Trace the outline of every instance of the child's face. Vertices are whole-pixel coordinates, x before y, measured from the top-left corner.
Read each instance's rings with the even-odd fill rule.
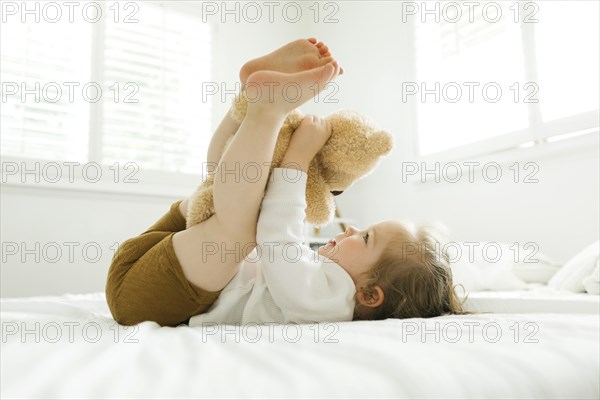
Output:
[[[386,221],[373,225],[364,230],[359,230],[351,226],[347,228],[345,232],[340,233],[330,240],[328,244],[321,246],[318,250],[319,254],[332,260],[344,268],[352,278],[357,286],[358,286],[362,276],[370,270],[381,255],[391,237],[398,234],[406,234],[407,230],[402,223],[395,221]]]

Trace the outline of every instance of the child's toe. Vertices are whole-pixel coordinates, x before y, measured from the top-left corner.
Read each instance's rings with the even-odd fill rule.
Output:
[[[319,60],[319,65],[324,65],[332,61],[333,61],[333,57],[329,56],[325,57],[324,57]]]

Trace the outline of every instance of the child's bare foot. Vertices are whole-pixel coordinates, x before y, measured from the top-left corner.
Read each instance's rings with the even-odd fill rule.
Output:
[[[264,56],[249,61],[240,69],[240,80],[243,86],[251,74],[257,71],[265,70],[289,73],[294,73],[311,69],[325,65],[333,60],[332,56],[327,45],[322,42],[318,42],[315,38],[296,40]],[[341,75],[344,69],[340,69]]]
[[[294,109],[305,103],[323,90],[326,84],[337,77],[341,69],[335,60],[322,66],[305,71],[291,73],[263,70],[255,72],[248,77],[246,88],[246,93],[248,100],[248,113],[257,112],[261,114],[272,113],[282,117]]]

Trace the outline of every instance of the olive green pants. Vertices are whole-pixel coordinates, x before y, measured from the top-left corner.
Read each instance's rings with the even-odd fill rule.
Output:
[[[172,204],[169,211],[146,231],[139,236],[123,241],[113,257],[106,282],[106,297],[109,308],[115,320],[122,325],[132,325],[145,321],[153,321],[163,326],[175,326],[188,323],[191,317],[206,311],[215,301],[222,291],[210,292],[197,287],[186,279],[174,251],[172,240],[175,233],[186,229],[186,222],[178,207],[183,199]]]

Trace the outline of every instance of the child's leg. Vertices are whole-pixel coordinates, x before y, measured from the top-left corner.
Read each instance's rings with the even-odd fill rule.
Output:
[[[173,242],[175,253],[188,280],[196,286],[212,291],[222,289],[236,273],[240,264],[253,248],[259,209],[269,174],[269,167],[280,127],[287,113],[307,101],[315,95],[314,84],[318,83],[321,91],[327,82],[337,76],[340,68],[335,64],[328,64],[319,68],[294,74],[288,74],[269,71],[259,71],[250,76],[248,91],[260,88],[262,93],[268,94],[274,85],[273,96],[257,96],[249,93],[249,98],[258,98],[258,101],[249,103],[247,113],[231,144],[223,155],[216,173],[213,191],[215,214],[206,221],[174,235]],[[299,98],[294,104],[286,101],[280,89],[291,83],[301,88]],[[257,179],[246,180],[239,174],[248,165],[259,172]]]

